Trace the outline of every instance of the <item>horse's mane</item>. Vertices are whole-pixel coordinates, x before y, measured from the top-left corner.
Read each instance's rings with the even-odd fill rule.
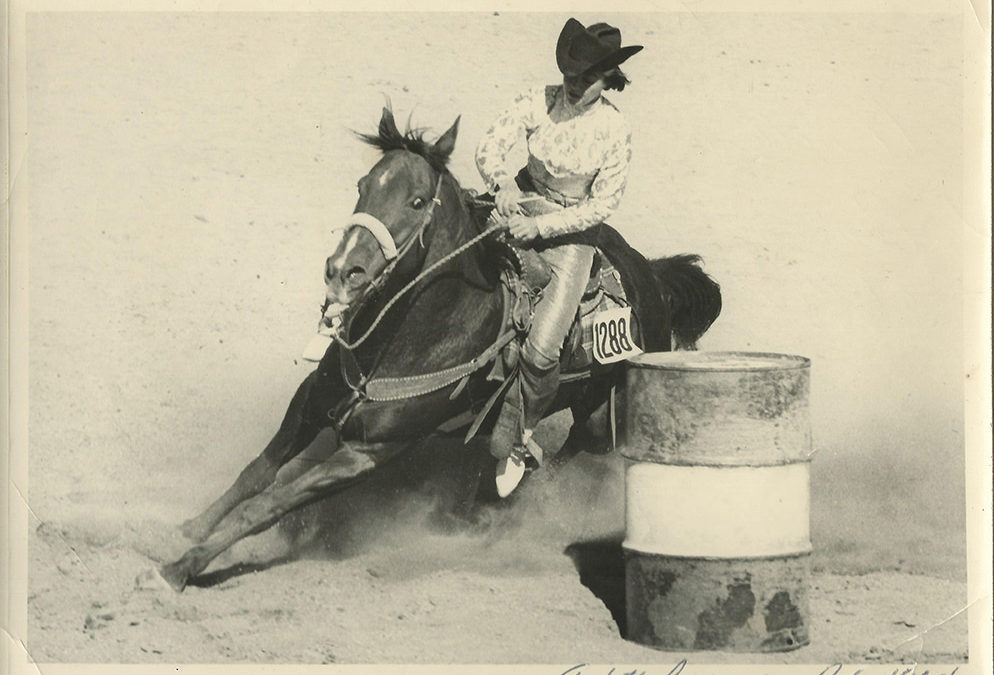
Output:
[[[433,169],[441,173],[446,171],[450,153],[444,152],[436,148],[434,144],[424,140],[425,129],[412,129],[408,126],[407,132],[401,133],[394,122],[392,114],[383,116],[379,124],[378,133],[372,134],[357,133],[358,137],[364,142],[385,152],[396,150],[406,150],[418,155],[426,160]]]

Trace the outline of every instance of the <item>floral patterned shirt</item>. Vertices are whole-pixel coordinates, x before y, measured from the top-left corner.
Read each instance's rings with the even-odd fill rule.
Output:
[[[510,107],[499,116],[480,141],[476,154],[476,165],[488,188],[493,192],[514,177],[508,170],[507,159],[510,150],[522,138],[526,139],[530,162],[538,162],[554,178],[590,177],[587,195],[562,209],[534,217],[541,236],[545,238],[581,231],[604,221],[618,206],[626,185],[631,156],[631,129],[621,113],[603,97],[577,117],[554,123],[549,114],[556,96],[561,96],[561,87],[536,87],[519,94]]]

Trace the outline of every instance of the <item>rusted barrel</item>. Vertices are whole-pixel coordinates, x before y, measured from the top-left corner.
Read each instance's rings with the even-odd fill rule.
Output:
[[[624,543],[626,575],[627,638],[665,651],[712,650],[751,652],[787,651],[808,644],[809,514],[809,461],[811,450],[809,406],[809,360],[799,356],[737,352],[646,353],[631,360],[627,371],[626,439],[621,453],[630,461],[626,470],[626,535]]]

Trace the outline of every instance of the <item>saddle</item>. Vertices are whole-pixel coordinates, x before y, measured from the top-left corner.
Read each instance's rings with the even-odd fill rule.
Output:
[[[606,225],[601,225],[599,229],[609,229],[615,236],[597,233],[594,259],[589,274],[588,282],[575,318],[561,350],[561,373],[582,376],[596,365],[593,355],[593,317],[599,312],[611,308],[631,306],[623,279],[624,274],[612,261],[619,258],[623,264],[634,255],[641,258],[620,236]],[[515,367],[520,346],[530,327],[534,307],[551,278],[550,267],[536,250],[520,246],[510,240],[492,237],[486,242],[488,256],[499,263],[505,294],[505,327],[515,327],[519,333],[519,339],[509,344],[495,364],[489,379],[502,381]],[[481,231],[488,225],[494,207],[490,194],[478,199],[474,193],[469,193],[469,202],[474,221]],[[648,272],[648,266],[645,262],[644,272]]]

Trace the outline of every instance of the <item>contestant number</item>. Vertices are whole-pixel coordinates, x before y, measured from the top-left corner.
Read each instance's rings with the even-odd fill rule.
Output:
[[[608,310],[595,315],[593,326],[593,345],[594,357],[599,363],[606,364],[629,358],[642,352],[632,338],[630,327],[631,311],[629,307]]]

